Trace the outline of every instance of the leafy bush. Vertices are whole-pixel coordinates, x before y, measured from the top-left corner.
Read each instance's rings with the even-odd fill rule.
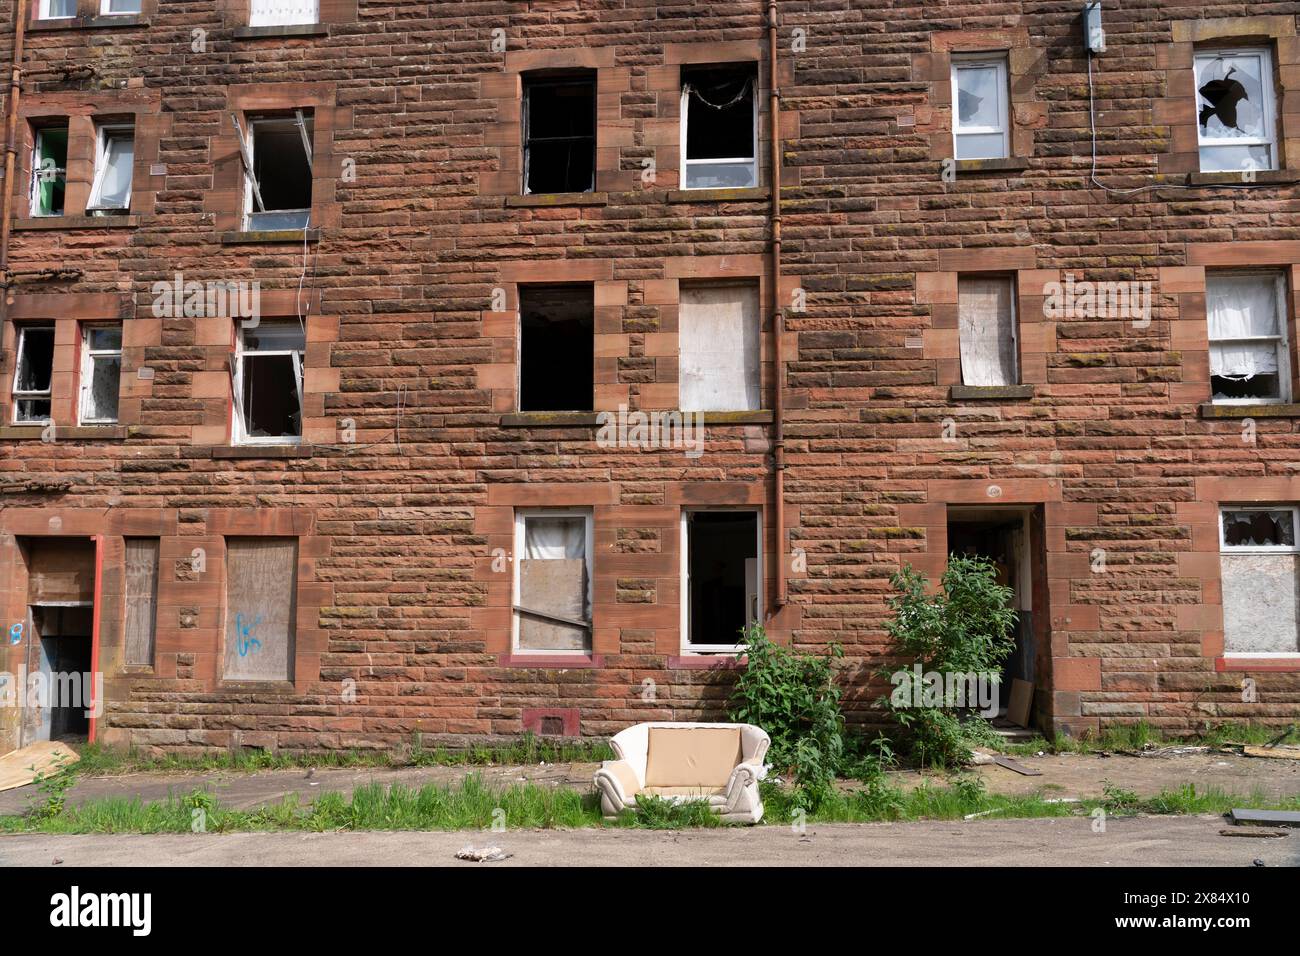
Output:
[[[1001,664],[1016,647],[1012,630],[1017,616],[1011,606],[1014,590],[997,584],[994,564],[984,557],[951,556],[936,594],[926,594],[924,577],[908,564],[890,579],[896,593],[887,602],[895,617],[884,625],[898,654],[918,665],[921,673],[977,675],[988,681],[999,681]],[[961,765],[970,760],[972,743],[996,741],[996,736],[985,721],[968,719],[960,709],[916,705],[916,698],[910,692],[915,682],[914,672],[885,669],[879,674],[897,685],[901,701],[891,694],[880,700],[896,722],[908,733],[913,752],[922,764]]]
[[[844,749],[843,720],[840,710],[841,693],[834,681],[835,661],[844,655],[839,645],[831,645],[826,656],[800,654],[773,642],[760,624],[747,627],[744,637],[748,664],[740,673],[729,704],[729,714],[732,720],[757,725],[770,735],[772,742],[767,760],[776,768],[794,774],[796,805],[812,811],[831,794]]]
[[[44,798],[44,802],[38,802],[34,797],[30,802],[27,816],[38,822],[52,819],[61,816],[66,806],[68,793],[75,783],[76,779],[75,771],[68,763],[66,756],[59,754],[53,761],[49,771],[37,771],[35,765],[26,768],[35,772],[33,780],[37,790]]]

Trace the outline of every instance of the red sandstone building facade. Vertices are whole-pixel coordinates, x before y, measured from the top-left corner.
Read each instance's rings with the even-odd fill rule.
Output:
[[[692,4],[220,2],[204,10],[116,0],[10,0],[3,54],[17,81],[9,93],[0,386],[0,669],[10,675],[102,672],[104,690],[91,708],[0,708],[0,750],[67,732],[138,747],[332,749],[545,734],[604,736],[640,719],[714,719],[722,709],[746,621],[804,651],[843,644],[849,719],[871,723],[891,575],[907,562],[937,579],[950,552],[992,556],[1016,591],[1021,630],[1008,675],[1032,682],[1037,726],[1077,733],[1139,718],[1174,731],[1230,720],[1289,721],[1300,715],[1297,573],[1300,262],[1300,5],[1287,3],[1103,4],[1100,36],[1078,12],[1014,3],[857,6],[816,2]]]

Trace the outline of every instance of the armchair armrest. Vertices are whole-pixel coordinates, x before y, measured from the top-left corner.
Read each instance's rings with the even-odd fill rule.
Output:
[[[728,783],[725,794],[726,798],[726,811],[731,812],[735,810],[746,789],[766,777],[766,769],[760,755],[739,763],[734,769]]]
[[[632,765],[626,760],[604,761],[595,774],[594,781],[595,785],[609,803],[609,807],[616,813],[630,806],[636,794],[642,789],[637,775]]]

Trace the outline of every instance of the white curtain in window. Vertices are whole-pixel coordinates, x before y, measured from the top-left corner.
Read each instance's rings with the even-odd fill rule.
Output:
[[[1015,322],[1011,279],[1005,278],[962,277],[959,281],[959,324],[960,358],[963,384],[970,386],[999,386],[1016,384],[1018,379],[1016,357]]]
[[[530,517],[525,519],[524,559],[535,560],[585,559],[586,535],[585,519],[578,517]]]
[[[311,24],[318,22],[318,0],[252,0],[250,15],[250,26],[257,26]]]
[[[116,208],[125,208],[129,206],[131,188],[134,153],[134,141],[132,136],[107,136],[103,160],[105,166],[99,188],[96,204],[103,207]]]
[[[1246,342],[1215,344],[1220,340],[1244,339],[1279,335],[1275,279],[1268,276],[1230,276],[1213,278],[1207,284],[1207,310],[1211,351],[1211,375],[1226,378],[1245,379],[1261,374],[1272,374],[1278,371],[1277,351],[1274,343]]]

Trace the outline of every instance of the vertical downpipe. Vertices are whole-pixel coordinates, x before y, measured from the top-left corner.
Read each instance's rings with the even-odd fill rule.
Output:
[[[775,614],[787,604],[787,545],[785,525],[784,490],[785,451],[784,444],[784,382],[785,374],[783,341],[785,326],[781,287],[782,220],[781,209],[781,162],[782,158],[778,66],[778,17],[776,0],[768,0],[768,54],[770,79],[771,219],[771,264],[774,378],[774,418],[773,433],[776,560],[776,577]]]
[[[27,14],[27,0],[17,0],[13,53],[9,90],[6,105],[3,198],[0,202],[0,322],[6,320],[10,286],[9,263],[9,249],[13,211],[15,162],[17,149],[16,137],[18,110],[21,88],[23,52]]]

